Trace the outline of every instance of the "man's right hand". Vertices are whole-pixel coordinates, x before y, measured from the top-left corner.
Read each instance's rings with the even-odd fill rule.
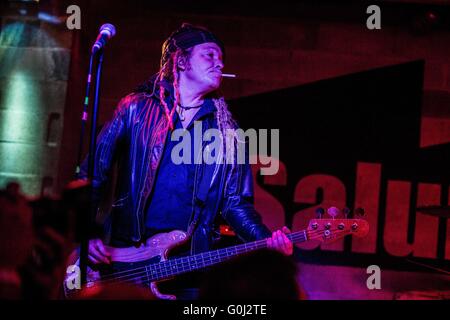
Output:
[[[107,249],[105,247],[101,239],[93,239],[89,241],[88,258],[91,263],[95,265],[103,263],[108,264],[109,264],[111,260],[111,256]]]

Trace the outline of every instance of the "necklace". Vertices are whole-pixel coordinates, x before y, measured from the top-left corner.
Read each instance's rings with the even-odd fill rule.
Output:
[[[188,110],[200,108],[203,104],[203,103],[197,106],[183,106],[179,104],[178,105],[178,113],[181,120],[182,121],[186,120],[185,119],[184,111],[186,110],[186,111]]]

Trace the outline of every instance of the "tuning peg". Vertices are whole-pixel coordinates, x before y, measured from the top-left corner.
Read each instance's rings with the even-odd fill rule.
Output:
[[[332,207],[328,208],[327,212],[333,219],[337,216],[339,215],[340,211],[337,207]]]
[[[355,215],[356,215],[360,217],[361,217],[365,216],[365,212],[364,208],[356,208],[355,211]]]
[[[348,207],[344,207],[346,208],[342,208],[344,209],[342,210],[346,220],[347,219],[348,219],[349,214],[350,216],[351,211]]]
[[[315,210],[316,216],[319,219],[321,219],[325,212],[323,208],[321,207],[320,207]]]

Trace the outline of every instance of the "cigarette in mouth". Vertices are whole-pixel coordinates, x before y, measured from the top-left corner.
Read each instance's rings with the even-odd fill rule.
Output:
[[[223,77],[236,78],[236,74],[231,74],[223,73],[222,76]]]

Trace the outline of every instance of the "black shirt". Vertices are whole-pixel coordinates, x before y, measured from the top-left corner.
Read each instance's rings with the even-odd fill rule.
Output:
[[[194,140],[199,139],[201,145],[202,137],[196,137],[194,134],[194,122],[207,117],[212,117],[216,108],[211,100],[207,99],[206,100],[189,125],[183,133],[183,137],[178,139],[178,141],[172,141],[171,137],[173,132],[168,134],[166,140],[163,154],[159,166],[149,205],[146,214],[146,238],[150,237],[157,233],[175,230],[181,230],[186,231],[192,214],[193,206],[193,201],[194,181],[196,166],[193,158],[199,156],[194,154]],[[183,151],[188,151],[185,149],[181,149],[179,144],[183,142],[184,146],[190,142],[191,150],[189,157],[189,163],[175,164],[172,160],[171,154],[174,147],[178,145],[177,150],[180,157],[184,159]],[[181,122],[177,114],[175,114],[174,123],[174,129],[183,129]],[[202,128],[202,134],[207,129],[203,123]]]

